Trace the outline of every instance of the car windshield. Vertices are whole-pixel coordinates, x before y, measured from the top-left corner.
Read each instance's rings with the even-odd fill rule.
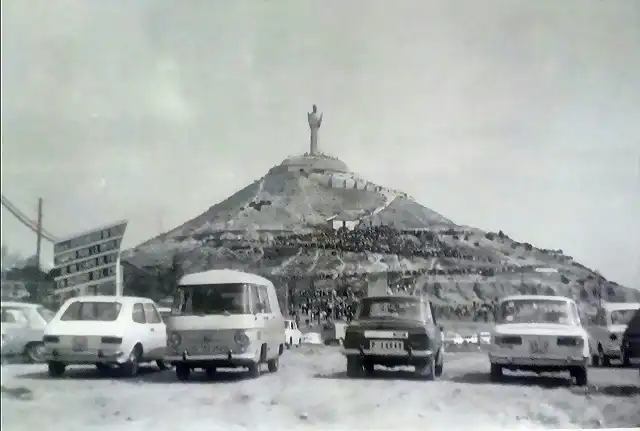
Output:
[[[38,307],[37,310],[38,313],[47,323],[51,321],[55,315],[55,312],[52,311],[44,307]]]
[[[366,298],[362,299],[360,307],[359,318],[395,318],[428,321],[432,320],[430,309],[424,302],[417,298],[401,298],[389,296],[391,297],[373,298]]]
[[[174,301],[174,305],[171,314],[178,315],[243,314],[247,314],[251,313],[250,300],[251,293],[248,285],[240,283],[233,283],[231,284],[199,285],[179,286]]]
[[[610,320],[612,325],[628,325],[635,313],[637,309],[623,309],[621,310],[615,310],[611,311],[610,316]]]
[[[77,301],[70,304],[60,318],[61,321],[116,321],[122,308],[122,304],[119,302],[107,302],[98,301],[94,302],[88,301]]]
[[[528,299],[515,299],[503,302],[500,306],[498,318],[498,323],[548,323],[574,325],[580,324],[577,311],[571,303],[564,300]]]

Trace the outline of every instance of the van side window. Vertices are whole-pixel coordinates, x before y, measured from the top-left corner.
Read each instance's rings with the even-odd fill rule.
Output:
[[[253,313],[258,313],[259,297],[258,290],[258,286],[254,285],[250,285],[250,308]]]
[[[146,323],[144,311],[142,304],[138,303],[136,303],[133,307],[132,314],[132,318],[133,322],[142,324]]]
[[[153,304],[149,303],[145,303],[143,306],[144,308],[144,312],[147,324],[148,323],[153,324],[157,324],[162,323],[162,320],[158,312]]]
[[[258,286],[258,299],[262,314],[263,313],[271,313],[271,309],[269,301],[268,294],[266,286]]]

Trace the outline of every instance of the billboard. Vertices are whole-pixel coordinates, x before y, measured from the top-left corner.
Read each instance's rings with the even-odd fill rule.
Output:
[[[62,297],[85,295],[122,295],[120,260],[120,252],[122,241],[128,221],[124,220],[77,234],[58,241],[54,244],[54,267],[60,272],[55,279],[56,287],[53,294]]]

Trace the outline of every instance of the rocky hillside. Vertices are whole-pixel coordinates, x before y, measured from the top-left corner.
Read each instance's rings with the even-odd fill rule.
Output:
[[[567,295],[590,302],[595,301],[597,280],[603,281],[601,276],[576,262],[560,250],[546,250],[510,238],[504,233],[488,233],[474,228],[458,226],[441,215],[419,204],[404,194],[372,183],[344,169],[317,169],[316,159],[302,157],[293,162],[289,159],[269,171],[265,176],[193,219],[159,237],[150,240],[125,254],[125,259],[135,267],[147,270],[172,266],[178,255],[184,272],[192,272],[215,268],[230,267],[252,271],[280,280],[290,278],[361,279],[368,273],[388,273],[395,278],[407,277],[412,285],[425,290],[437,300],[448,303],[465,303],[519,292]],[[640,299],[638,292],[604,280],[602,290],[611,300]]]

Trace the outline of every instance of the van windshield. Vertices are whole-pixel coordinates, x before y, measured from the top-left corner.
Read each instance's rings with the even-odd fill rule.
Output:
[[[197,285],[179,286],[176,293],[172,310],[172,315],[205,315],[228,314],[251,314],[250,299],[251,292],[248,284],[234,283],[233,284]]]

